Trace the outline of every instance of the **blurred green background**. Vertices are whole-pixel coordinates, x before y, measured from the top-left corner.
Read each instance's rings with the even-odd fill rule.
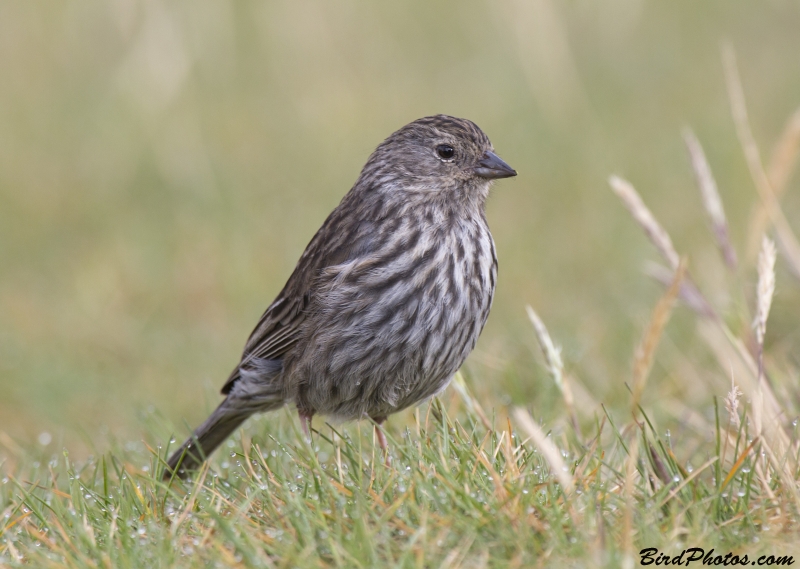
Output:
[[[730,301],[719,286],[721,265],[706,223],[679,130],[691,124],[702,141],[720,187],[740,255],[755,194],[730,117],[720,57],[720,42],[728,39],[736,49],[755,135],[766,157],[800,98],[800,4],[796,2],[519,0],[442,2],[292,1],[252,2],[127,0],[50,3],[1,0],[0,5],[0,432],[32,442],[44,431],[64,442],[100,441],[103,433],[138,438],[143,415],[157,411],[178,425],[198,422],[212,406],[253,325],[283,284],[310,237],[354,181],[371,150],[391,132],[417,117],[441,112],[471,118],[489,134],[497,150],[521,175],[497,185],[487,207],[500,261],[499,287],[489,324],[465,371],[469,382],[493,407],[523,402],[546,418],[560,412],[557,394],[541,365],[524,306],[532,303],[563,347],[566,364],[596,402],[624,405],[632,351],[660,288],[641,273],[642,264],[656,255],[606,185],[610,173],[630,178],[688,258],[696,278],[723,310]],[[681,309],[668,330],[645,402],[688,384],[670,379],[685,358],[699,357],[692,316]],[[781,316],[797,305],[796,284],[781,276],[772,325],[778,337],[796,337],[796,318]],[[791,221],[800,209],[794,180],[783,205]],[[702,373],[719,378],[723,396],[726,372],[709,365]],[[708,406],[711,388],[697,392],[697,406]],[[743,266],[742,280],[753,281],[751,265]]]

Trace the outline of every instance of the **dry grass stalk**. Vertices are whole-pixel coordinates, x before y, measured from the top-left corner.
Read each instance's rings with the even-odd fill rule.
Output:
[[[684,128],[683,135],[688,150],[704,207],[709,217],[716,240],[726,264],[730,269],[735,271],[737,264],[737,257],[729,238],[728,226],[718,188],[701,145],[694,133],[688,128]]]
[[[773,152],[767,172],[775,197],[779,200],[785,191],[789,180],[794,169],[800,147],[800,109],[797,109],[789,119],[779,140]],[[755,259],[759,249],[761,235],[766,231],[770,216],[762,204],[758,204],[751,218],[748,234],[748,258]]]
[[[774,292],[775,284],[774,266],[776,258],[776,251],[774,243],[765,236],[762,241],[762,246],[758,261],[758,279],[756,305],[756,315],[752,325],[755,331],[757,345],[758,385],[756,395],[753,401],[753,409],[757,437],[762,434],[764,416],[765,412],[763,391],[764,387],[763,348],[767,322]]]
[[[686,274],[686,262],[681,262],[675,272],[671,285],[659,300],[654,308],[649,324],[646,329],[635,355],[633,370],[633,378],[631,410],[634,417],[636,417],[638,407],[645,384],[650,372],[654,355],[664,328],[669,320],[675,301],[678,296],[682,283]]]
[[[746,459],[752,452],[759,441],[758,437],[755,437],[745,450],[741,454],[739,458],[735,460],[735,461],[730,469],[728,474],[720,487],[720,491],[723,491],[734,478],[737,472],[741,467]]]
[[[644,229],[648,237],[673,270],[677,269],[681,258],[676,251],[668,234],[661,226],[644,203],[632,185],[627,181],[617,176],[610,176],[609,184],[640,226]]]
[[[794,168],[800,147],[800,107],[789,118],[779,140],[776,145],[772,155],[768,169],[768,176],[776,196],[780,196],[785,190]]]
[[[756,336],[758,355],[758,385],[752,405],[756,436],[763,436],[763,447],[766,453],[768,462],[796,505],[800,506],[800,494],[791,468],[784,459],[791,445],[781,422],[781,409],[767,405],[766,398],[771,392],[765,380],[763,353],[767,322],[775,290],[775,277],[774,268],[777,254],[774,242],[764,236],[758,260],[758,278],[756,308],[756,314],[753,324]]]
[[[679,297],[690,309],[703,318],[715,319],[719,318],[710,304],[692,281],[688,278],[683,281],[680,288]],[[647,262],[644,268],[644,273],[648,276],[659,282],[666,287],[670,286],[674,276],[674,272],[659,264],[654,262]]]
[[[748,118],[744,95],[737,67],[735,52],[730,44],[725,44],[722,49],[722,53],[727,86],[733,118],[738,136],[753,180],[762,202],[776,231],[783,252],[796,276],[800,277],[800,245],[779,205],[770,181],[764,169],[759,150],[752,133]]]
[[[569,470],[562,457],[560,452],[550,439],[544,433],[528,412],[520,408],[516,408],[513,412],[513,416],[524,432],[528,435],[547,461],[553,474],[559,481],[565,494],[569,495],[573,492],[575,487],[573,479],[569,474]]]
[[[541,319],[532,307],[528,305],[526,309],[529,318],[534,328],[538,341],[543,353],[549,371],[559,389],[563,392],[564,388],[563,373],[563,362],[561,358],[560,348],[555,345],[546,327]]]
[[[574,399],[569,381],[565,376],[563,370],[563,364],[560,347],[556,346],[551,337],[546,327],[541,319],[531,306],[526,306],[527,313],[536,333],[537,339],[543,353],[548,371],[562,394],[574,429],[576,433],[580,433],[577,417],[574,404]]]

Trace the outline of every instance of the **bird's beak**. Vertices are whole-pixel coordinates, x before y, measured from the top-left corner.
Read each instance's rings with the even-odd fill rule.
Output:
[[[496,179],[516,176],[517,172],[497,155],[490,151],[486,151],[474,169],[475,174],[482,178],[491,179]]]

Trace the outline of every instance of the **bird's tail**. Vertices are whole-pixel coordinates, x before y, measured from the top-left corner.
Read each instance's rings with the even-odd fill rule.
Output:
[[[170,457],[167,462],[167,467],[163,474],[164,479],[169,479],[174,475],[182,478],[198,468],[222,442],[250,416],[255,411],[252,407],[232,405],[229,397],[219,405],[216,409]],[[259,411],[269,410],[263,408]]]
[[[178,477],[184,477],[190,472],[196,470],[225,439],[249,417],[250,413],[239,409],[231,409],[226,399],[217,408],[169,458],[163,475],[165,479],[171,478],[174,472]]]

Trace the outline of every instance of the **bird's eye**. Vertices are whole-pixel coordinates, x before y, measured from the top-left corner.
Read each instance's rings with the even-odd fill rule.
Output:
[[[454,157],[455,151],[453,147],[447,144],[443,144],[436,147],[436,152],[439,157],[444,160],[450,160]]]

